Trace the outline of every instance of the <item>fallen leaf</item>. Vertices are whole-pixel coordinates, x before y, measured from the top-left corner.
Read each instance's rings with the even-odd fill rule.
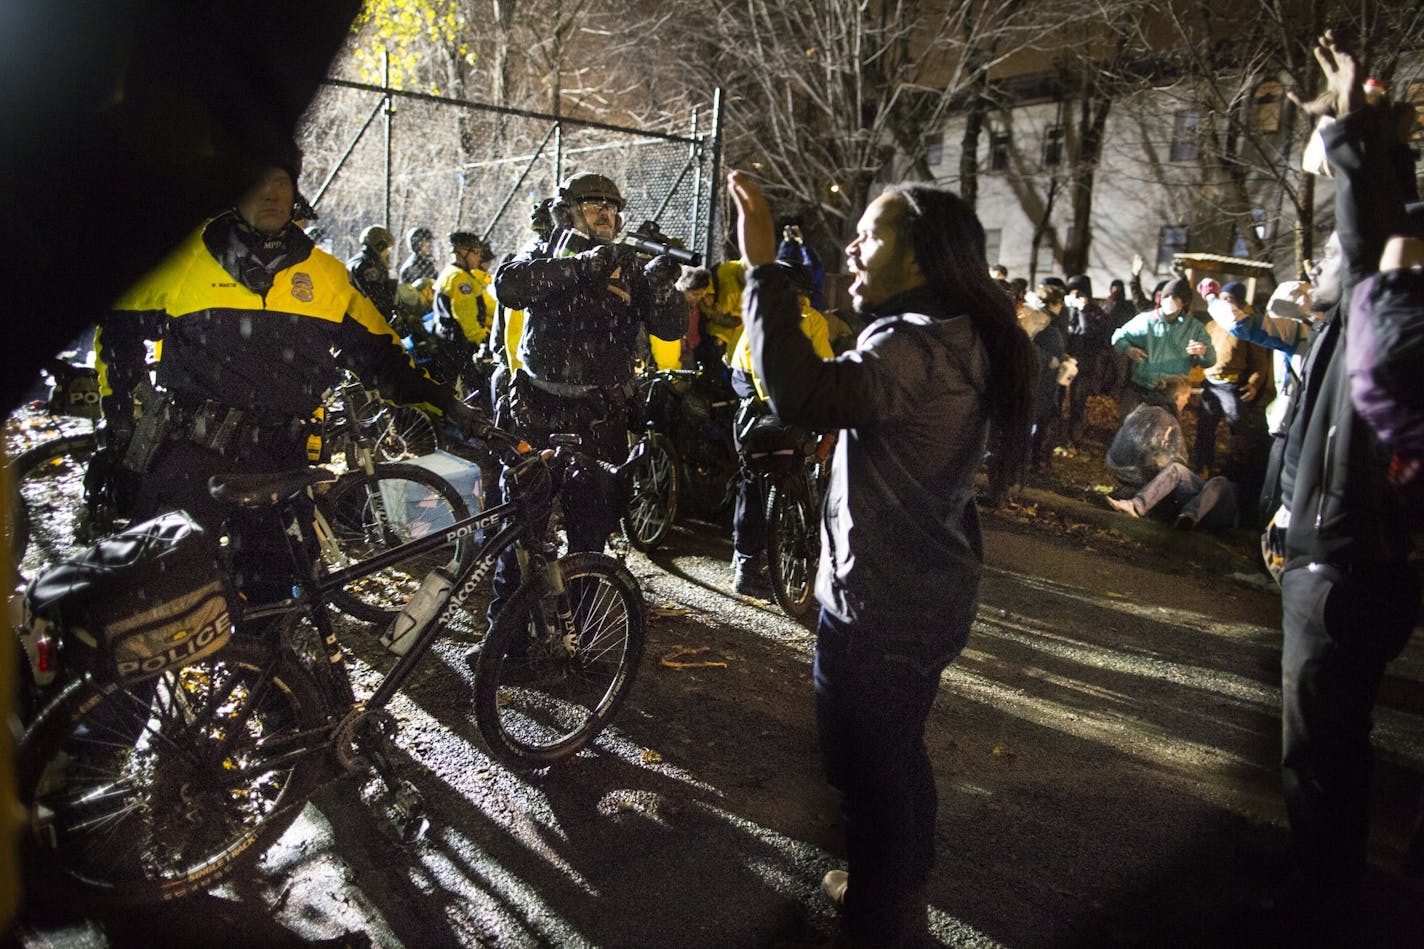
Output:
[[[714,660],[702,660],[688,661],[683,658],[698,655],[708,652],[708,647],[696,647],[676,646],[661,658],[660,663],[664,666],[677,669],[712,667],[726,668],[728,664],[724,661]]]
[[[642,753],[641,758],[642,763],[647,764],[660,763],[664,760],[660,753],[651,749],[647,749]]]

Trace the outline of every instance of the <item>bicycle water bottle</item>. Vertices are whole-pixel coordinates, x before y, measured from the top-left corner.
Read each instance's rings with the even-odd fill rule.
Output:
[[[403,607],[400,612],[381,636],[380,641],[387,650],[398,656],[404,656],[415,638],[415,634],[442,610],[449,599],[453,590],[454,578],[442,568],[437,567],[428,574],[417,591]]]

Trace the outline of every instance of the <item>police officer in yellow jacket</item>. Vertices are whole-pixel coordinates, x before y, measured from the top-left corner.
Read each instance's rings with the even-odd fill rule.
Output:
[[[215,474],[288,470],[306,465],[307,421],[345,367],[393,400],[441,411],[460,427],[476,431],[484,421],[411,363],[398,338],[368,298],[354,287],[342,262],[319,249],[291,222],[301,157],[294,149],[263,168],[235,206],[203,225],[117,302],[98,335],[97,353],[115,463],[138,477],[132,512],[137,517],[182,507],[203,524],[223,514],[207,492],[207,480]],[[162,340],[155,390],[147,389],[145,340]],[[134,394],[142,390],[142,415],[134,422]]]
[[[771,412],[766,391],[752,366],[750,337],[744,333],[739,337],[730,357],[733,388],[742,399],[734,426],[734,436],[742,461],[733,516],[734,567],[734,591],[742,595],[768,597],[771,589],[765,577],[766,494],[762,477],[748,457],[748,452],[801,451],[810,433],[785,425]],[[786,270],[796,290],[801,310],[801,331],[810,341],[817,356],[828,360],[835,356],[829,341],[829,327],[826,317],[810,305],[809,296],[815,287],[809,268],[798,262],[778,261],[778,266]]]
[[[497,304],[489,290],[492,277],[487,270],[488,246],[474,232],[456,231],[449,235],[452,259],[436,278],[434,306],[436,338],[440,341],[438,358],[433,365],[437,376],[453,385],[463,378],[466,389],[482,382],[477,382],[471,364],[477,349],[485,344],[495,319]]]

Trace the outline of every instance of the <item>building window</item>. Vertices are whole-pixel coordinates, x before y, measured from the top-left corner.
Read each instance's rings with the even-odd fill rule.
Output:
[[[1043,145],[1043,167],[1056,167],[1062,164],[1063,158],[1064,128],[1060,125],[1053,125],[1046,130]]]
[[[1169,161],[1192,161],[1198,157],[1198,127],[1201,115],[1195,111],[1179,111],[1175,116],[1173,135],[1169,155]]]
[[[1010,136],[1008,131],[995,131],[990,134],[989,170],[996,172],[1002,172],[1009,170],[1010,152]]]
[[[943,145],[944,137],[942,132],[932,133],[924,137],[925,158],[926,164],[931,167],[939,166],[943,160]]]
[[[1159,273],[1166,273],[1170,272],[1175,253],[1186,253],[1188,246],[1188,235],[1187,228],[1181,224],[1174,226],[1165,226],[1161,229],[1155,270]]]
[[[1044,277],[1055,274],[1056,270],[1055,248],[1056,244],[1056,229],[1050,226],[1044,229],[1037,250],[1034,266],[1034,277],[1041,282]]]
[[[1279,130],[1281,114],[1281,103],[1283,96],[1283,85],[1278,81],[1264,81],[1257,86],[1252,101],[1252,124],[1257,133],[1274,133]]]
[[[991,266],[1000,263],[999,259],[1002,236],[1002,229],[989,229],[985,228],[985,249],[986,263]]]

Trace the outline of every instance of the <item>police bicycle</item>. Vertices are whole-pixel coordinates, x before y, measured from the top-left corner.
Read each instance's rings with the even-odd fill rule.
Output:
[[[421,792],[396,770],[395,723],[385,707],[421,665],[450,617],[482,582],[504,550],[516,551],[523,580],[493,622],[475,671],[475,720],[494,757],[513,766],[547,767],[576,755],[609,723],[632,686],[644,645],[645,610],[639,584],[623,565],[602,554],[578,553],[558,558],[546,525],[559,485],[593,462],[575,452],[576,437],[556,436],[539,452],[494,428],[486,433],[508,465],[504,503],[451,525],[450,529],[329,574],[313,561],[298,512],[310,489],[333,477],[322,469],[215,480],[213,496],[235,508],[275,508],[287,523],[293,582],[290,599],[244,611],[235,635],[223,621],[235,598],[172,599],[180,608],[208,610],[201,618],[184,617],[185,637],[113,633],[124,620],[87,617],[82,602],[49,613],[66,619],[52,630],[66,659],[85,668],[41,714],[18,747],[17,770],[28,871],[106,905],[132,905],[171,899],[206,890],[276,839],[319,786],[334,775],[375,769],[391,791],[399,816],[412,828],[421,822]],[[358,698],[328,608],[332,592],[403,557],[476,540],[487,535],[473,559],[452,571],[434,569],[389,629],[385,640],[400,657],[367,697]],[[199,589],[227,588],[230,572]]]

